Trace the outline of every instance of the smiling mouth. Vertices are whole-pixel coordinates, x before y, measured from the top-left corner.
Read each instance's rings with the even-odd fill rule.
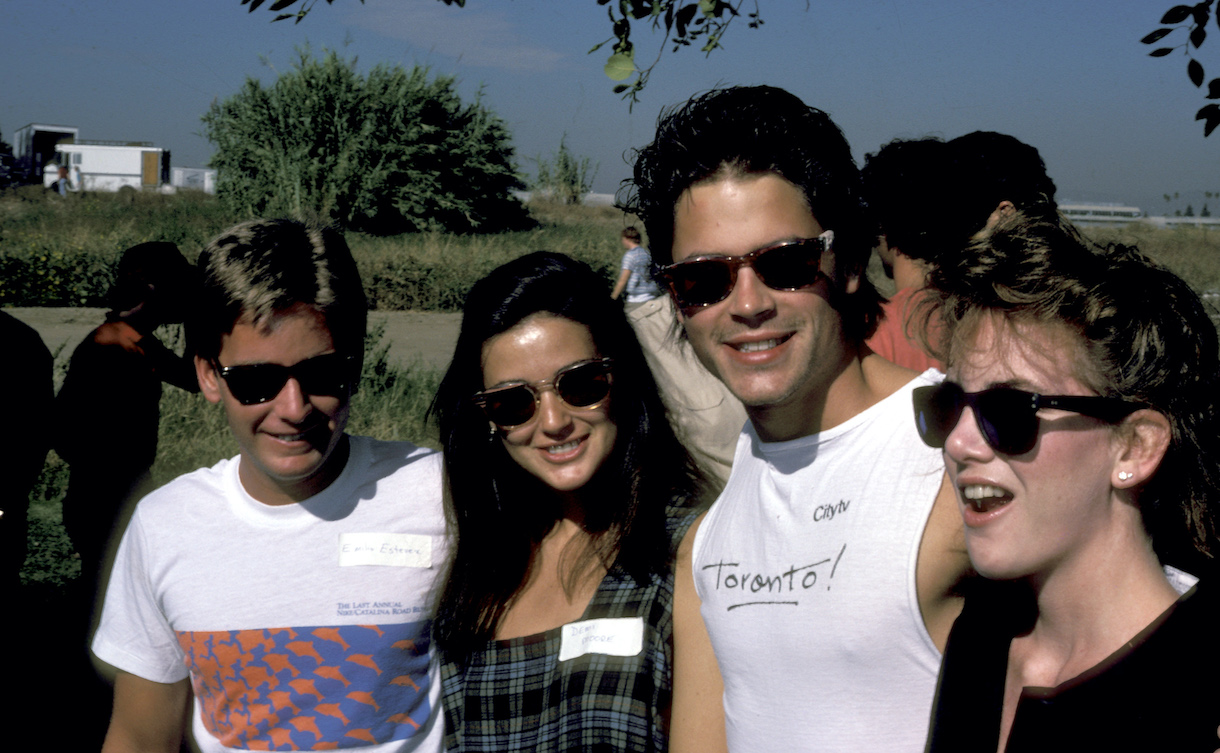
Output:
[[[998,508],[1010,502],[1012,498],[1010,494],[999,487],[988,485],[972,485],[963,487],[961,491],[963,499],[966,505],[977,512],[985,513]]]
[[[580,440],[571,440],[571,441],[561,444],[550,446],[544,449],[548,454],[557,455],[572,451],[578,447],[580,443]]]
[[[745,353],[759,352],[777,347],[784,342],[791,338],[791,334],[786,336],[764,340],[732,344],[729,346],[740,352]]]

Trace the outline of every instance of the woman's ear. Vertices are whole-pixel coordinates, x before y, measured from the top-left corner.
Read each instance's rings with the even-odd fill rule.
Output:
[[[1171,427],[1168,419],[1162,413],[1149,409],[1141,409],[1129,415],[1119,427],[1119,453],[1113,468],[1111,482],[1114,487],[1120,489],[1140,486],[1152,478],[1167,451],[1171,436]]]

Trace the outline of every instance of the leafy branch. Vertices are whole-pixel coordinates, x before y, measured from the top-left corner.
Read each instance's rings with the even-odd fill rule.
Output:
[[[742,17],[742,8],[748,3],[754,10],[745,12],[744,19],[750,29],[757,29],[764,23],[759,10],[760,0],[595,0],[599,6],[606,6],[611,28],[611,36],[588,51],[590,55],[611,43],[611,54],[604,67],[604,72],[615,84],[612,90],[634,105],[667,46],[672,45],[672,52],[697,45],[707,55],[722,47],[721,41],[735,20]],[[664,35],[655,58],[645,66],[637,68],[632,31],[640,25],[650,26],[652,32],[662,31]],[[274,0],[267,10],[279,13],[272,21],[292,19],[299,24],[309,13],[319,0]],[[239,0],[252,13],[268,0]],[[440,0],[447,5],[465,6],[465,0]],[[299,3],[298,9],[291,12],[283,12]],[[328,5],[335,0],[325,0]]]
[[[604,68],[605,75],[613,81],[625,82],[614,85],[613,90],[634,105],[667,46],[672,43],[672,52],[701,43],[700,50],[707,55],[722,47],[721,41],[732,23],[741,16],[741,7],[750,1],[754,11],[744,14],[749,28],[756,29],[763,25],[758,0],[737,0],[731,3],[724,0],[596,0],[599,5],[606,6],[612,29],[612,36],[591,48],[589,55],[612,43],[612,53]],[[647,66],[637,67],[631,33],[635,24],[648,24],[653,32],[662,31],[664,35],[655,58]],[[634,80],[626,81],[634,74]]]
[[[1201,89],[1206,78],[1204,68],[1191,50],[1197,51],[1207,38],[1207,24],[1212,18],[1212,7],[1215,0],[1204,0],[1195,5],[1179,5],[1171,7],[1161,19],[1162,28],[1158,28],[1141,39],[1142,44],[1153,45],[1180,30],[1187,30],[1186,40],[1180,44],[1166,47],[1158,47],[1148,54],[1152,57],[1164,57],[1179,49],[1187,58],[1187,74],[1193,84]],[[1213,103],[1204,106],[1196,114],[1195,120],[1204,120],[1204,137],[1209,136],[1220,124],[1220,104]],[[1220,99],[1220,76],[1208,81],[1206,99],[1213,100]],[[1220,13],[1216,18],[1216,24],[1220,27]]]

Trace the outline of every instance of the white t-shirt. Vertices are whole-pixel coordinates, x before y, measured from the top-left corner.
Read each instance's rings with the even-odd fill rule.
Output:
[[[343,472],[326,490],[301,503],[270,507],[248,496],[237,477],[239,457],[182,476],[141,500],[119,548],[93,650],[100,659],[124,671],[155,682],[172,683],[190,677],[195,696],[192,730],[204,753],[253,749],[348,749],[371,753],[441,750],[443,739],[438,666],[430,642],[431,604],[448,548],[441,497],[440,454],[408,444],[351,436],[351,453]]]

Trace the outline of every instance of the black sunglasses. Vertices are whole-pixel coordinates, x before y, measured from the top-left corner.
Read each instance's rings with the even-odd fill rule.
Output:
[[[226,382],[230,393],[241,405],[254,405],[275,399],[290,378],[296,379],[304,394],[328,396],[346,396],[358,377],[353,368],[355,356],[330,353],[303,360],[291,366],[267,363],[222,366],[217,362],[213,362],[217,372]]]
[[[965,407],[971,407],[978,428],[991,448],[1004,455],[1021,455],[1033,449],[1038,440],[1039,428],[1038,410],[1045,408],[1059,409],[1092,417],[1114,424],[1143,406],[1120,398],[1093,396],[1046,396],[1007,387],[997,387],[969,394],[957,384],[946,381],[938,385],[915,388],[913,394],[916,425],[921,438],[929,447],[943,448],[948,436],[958,423]]]
[[[800,239],[755,250],[741,256],[698,256],[659,268],[658,275],[666,282],[679,307],[701,307],[715,304],[726,299],[736,284],[738,269],[748,265],[764,284],[775,290],[795,290],[814,284],[822,275],[820,267],[822,257],[833,245],[833,231],[828,230],[815,238]]]
[[[478,392],[473,397],[473,401],[482,408],[488,419],[503,429],[511,429],[529,422],[534,417],[543,392],[549,385],[567,406],[576,409],[594,409],[609,396],[611,385],[611,358],[582,361],[560,369],[553,377],[532,383],[522,382],[509,384]]]

